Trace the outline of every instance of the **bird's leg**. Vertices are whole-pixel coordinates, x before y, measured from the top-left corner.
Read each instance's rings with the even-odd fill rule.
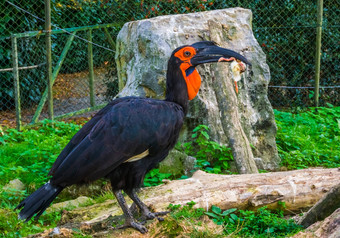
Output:
[[[135,220],[130,210],[129,209],[121,190],[114,190],[113,192],[119,204],[123,211],[125,218],[125,223],[123,226],[117,227],[118,229],[128,227],[132,227],[144,234],[145,233],[148,231],[147,228],[140,223],[136,221]]]
[[[165,215],[169,213],[169,211],[162,212],[158,212],[152,213],[149,209],[139,198],[136,193],[135,189],[131,189],[133,190],[124,190],[126,193],[133,201],[139,208],[142,214],[147,220],[151,220],[155,218],[156,218],[160,221],[162,221],[165,219],[163,218],[158,216],[162,216]]]
[[[133,215],[133,216],[137,216],[139,213],[139,209],[136,204],[137,203],[133,202],[129,209],[130,211]]]

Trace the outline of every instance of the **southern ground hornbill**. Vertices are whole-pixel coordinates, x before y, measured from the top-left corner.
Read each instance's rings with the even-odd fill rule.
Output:
[[[195,66],[205,63],[237,60],[240,64],[245,63],[250,65],[246,58],[236,52],[219,47],[214,42],[205,41],[180,47],[173,51],[168,63],[165,100],[159,100],[135,97],[127,97],[115,99],[100,111],[87,123],[79,130],[59,155],[48,174],[52,176],[48,182],[20,203],[16,209],[22,209],[19,214],[19,218],[27,221],[35,215],[36,220],[64,188],[74,184],[83,184],[105,177],[111,181],[112,189],[125,215],[125,226],[133,227],[143,233],[148,231],[140,222],[135,220],[125,201],[121,191],[123,190],[134,202],[140,210],[144,219],[156,219],[163,220],[159,216],[166,213],[152,213],[144,203],[138,198],[135,189],[141,186],[146,173],[166,157],[177,141],[183,121],[188,109],[188,101],[195,97],[200,87],[201,80]]]

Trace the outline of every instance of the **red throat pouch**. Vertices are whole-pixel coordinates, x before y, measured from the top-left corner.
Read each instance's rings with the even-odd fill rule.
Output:
[[[185,75],[185,80],[187,85],[188,97],[189,100],[191,100],[196,97],[197,94],[200,88],[201,82],[201,78],[199,74],[195,68],[194,70],[190,75],[186,76]]]

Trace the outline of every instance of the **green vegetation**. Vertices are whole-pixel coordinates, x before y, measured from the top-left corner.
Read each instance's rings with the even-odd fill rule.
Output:
[[[271,84],[276,85],[299,86],[310,86],[314,73],[314,58],[315,38],[310,36],[315,34],[317,6],[316,1],[228,1],[200,0],[190,1],[186,0],[168,1],[151,0],[147,1],[140,0],[134,1],[129,0],[119,1],[51,0],[51,16],[53,24],[63,28],[116,22],[117,26],[109,29],[111,36],[115,39],[123,24],[129,21],[138,20],[169,14],[177,14],[235,7],[241,7],[252,10],[253,16],[252,24],[255,36],[267,56],[272,75]],[[335,52],[339,52],[339,46],[338,41],[340,34],[337,27],[339,22],[338,5],[333,1],[324,1],[324,22],[322,31],[323,39],[321,61],[321,70],[324,86],[336,85],[338,81],[339,67],[339,57]],[[7,39],[1,39],[15,33],[38,30],[43,30],[44,24],[35,18],[15,9],[2,1],[0,9],[0,30],[1,34],[0,62],[1,68],[11,68],[11,41]],[[21,80],[21,93],[26,96],[22,103],[28,106],[33,102],[37,102],[41,95],[41,91],[45,86],[45,71],[40,69],[30,70]],[[18,39],[19,65],[32,65],[32,62],[41,63],[44,58],[44,37]],[[79,72],[87,69],[87,64],[83,63],[87,56],[87,46],[85,41],[75,40],[60,72],[64,73]],[[0,111],[14,106],[14,88],[9,86],[12,82],[11,72],[2,72],[0,76]],[[29,12],[41,18],[44,16],[44,6],[37,1],[29,0],[23,5],[16,3]],[[103,66],[107,62],[113,61],[111,51],[96,49],[94,53],[94,62],[96,66]],[[64,34],[58,37],[56,35],[52,36],[52,47],[54,64],[63,47],[67,38]],[[312,100],[305,96],[305,90],[296,89],[291,95],[295,96],[294,104],[301,106],[310,105]],[[322,106],[327,102],[338,103],[337,98],[326,92],[337,92],[320,89],[320,102]],[[102,31],[97,30],[93,32],[95,43],[106,47],[110,47]],[[271,100],[278,106],[291,106],[287,101],[283,102],[284,97],[279,97],[278,93]],[[85,32],[78,32],[78,36],[86,38]],[[115,87],[109,80],[107,85]],[[114,62],[111,67],[116,67]],[[282,92],[278,88],[276,92]]]
[[[15,129],[8,129],[5,133],[3,137],[0,137],[1,148],[0,153],[1,160],[0,161],[0,185],[3,185],[14,179],[18,178],[24,183],[30,185],[32,191],[47,181],[47,175],[51,166],[61,151],[66,145],[72,137],[81,127],[81,126],[74,124],[62,122],[56,122],[52,125],[48,120],[44,120],[42,125],[32,129],[25,129],[20,132]]]
[[[177,144],[177,149],[182,150],[187,154],[193,156],[197,159],[197,167],[200,169],[210,173],[230,173],[229,168],[229,161],[233,160],[231,149],[216,142],[211,140],[209,134],[209,127],[205,125],[199,125],[193,130],[192,139],[194,140],[183,144],[183,146]]]
[[[0,139],[0,199],[0,237],[20,237],[35,233],[41,232],[46,229],[51,227],[55,227],[61,216],[60,212],[55,212],[43,215],[37,222],[33,221],[26,223],[18,220],[17,215],[13,210],[23,198],[32,192],[48,180],[47,175],[51,166],[61,151],[76,132],[80,129],[79,125],[62,122],[55,122],[52,127],[50,122],[46,120],[41,125],[31,129],[25,129],[20,132],[14,129],[10,129],[6,130],[4,135]],[[22,192],[11,190],[4,190],[3,186],[13,179],[20,179],[27,187],[27,191]]]
[[[162,184],[162,180],[165,179],[172,179],[173,177],[171,173],[160,173],[158,168],[156,168],[149,171],[145,177],[144,181],[144,185],[145,187],[156,186],[160,184]]]
[[[205,214],[212,218],[216,224],[224,226],[224,230],[226,234],[231,235],[242,237],[286,237],[295,233],[301,230],[301,227],[296,224],[293,220],[287,220],[283,218],[283,212],[281,209],[275,212],[268,211],[266,206],[260,208],[256,211],[249,211],[239,210],[237,213],[237,209],[231,209],[223,211],[218,207],[212,206],[211,212],[206,212]],[[281,207],[284,208],[284,204],[283,202]]]
[[[163,222],[159,224],[159,230],[157,236],[161,237],[165,235],[171,237],[183,236],[186,237],[217,237],[210,231],[204,227],[204,209],[202,208],[194,209],[195,202],[188,202],[186,206],[176,205],[170,204],[168,208],[170,210],[170,214],[167,216]],[[197,227],[203,227],[203,229],[197,229]]]
[[[289,112],[282,112],[275,110],[275,115],[278,128],[277,139],[277,145],[280,156],[282,160],[282,165],[287,167],[289,170],[320,166],[325,167],[340,167],[340,107],[333,107],[329,104],[330,108],[319,108],[317,112],[313,109],[309,111],[297,114],[293,114]]]

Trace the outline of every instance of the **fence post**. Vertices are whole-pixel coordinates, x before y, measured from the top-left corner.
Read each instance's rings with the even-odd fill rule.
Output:
[[[316,41],[316,46],[315,65],[315,80],[314,93],[314,97],[315,107],[318,107],[319,105],[319,93],[320,75],[320,71],[321,51],[321,41],[322,27],[323,7],[323,0],[318,0],[317,15],[317,22]]]
[[[88,56],[89,74],[89,81],[90,99],[90,103],[91,107],[94,107],[95,105],[94,86],[94,77],[93,60],[93,54],[92,37],[92,29],[89,29],[88,32]]]
[[[16,126],[17,130],[21,131],[21,111],[20,92],[19,76],[18,63],[18,59],[17,42],[17,37],[12,35],[11,40],[12,46],[12,50],[13,72],[14,85],[15,97],[16,117]]]
[[[51,38],[51,15],[50,0],[45,0],[45,21],[46,41],[46,65],[47,69],[48,99],[48,107],[49,119],[53,121],[53,93],[52,89],[53,85],[52,80],[52,59]]]
[[[75,36],[76,32],[75,30],[69,37],[61,54],[60,55],[52,74],[52,85],[53,85],[55,81],[66,56],[68,51],[69,50]],[[49,89],[47,86],[43,93],[39,103],[36,111],[32,119],[31,124],[33,124],[37,122],[38,120],[45,103],[48,96],[48,93]]]

